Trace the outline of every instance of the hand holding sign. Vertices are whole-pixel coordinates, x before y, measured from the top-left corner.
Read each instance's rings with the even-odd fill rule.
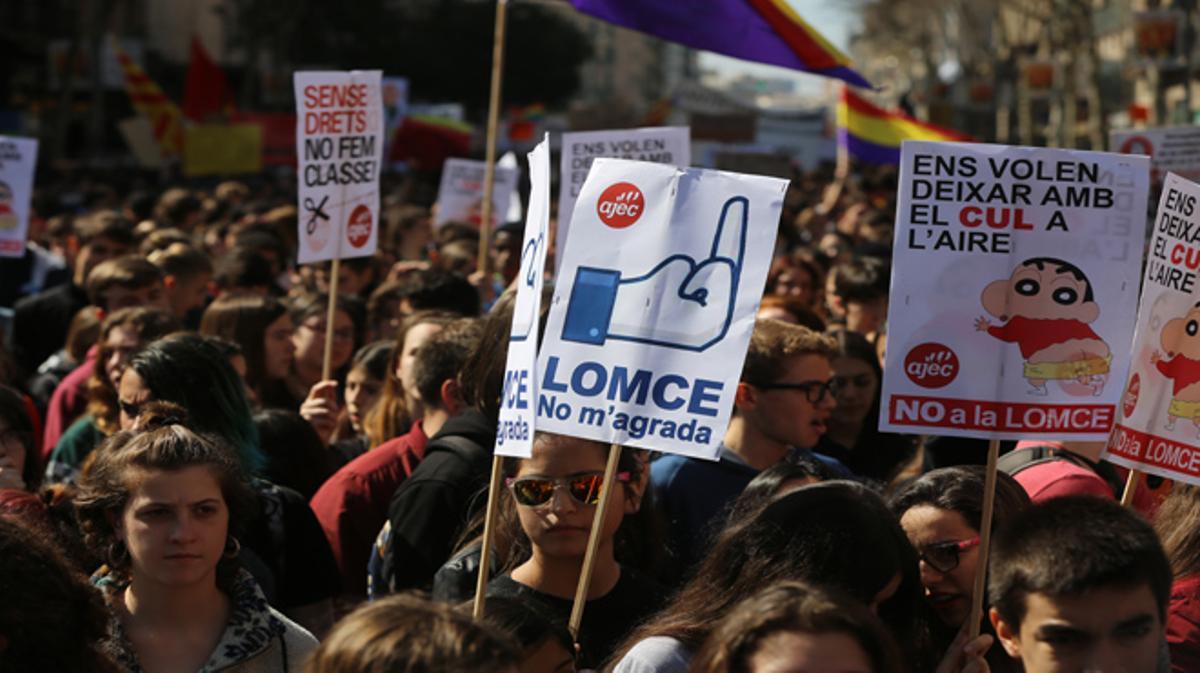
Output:
[[[741,276],[748,222],[748,199],[738,196],[726,200],[719,216],[709,256],[699,261],[687,254],[674,254],[661,261],[645,274],[625,279],[618,270],[578,267],[562,334],[563,340],[602,345],[609,338],[691,351],[703,351],[721,340],[729,329]],[[679,326],[687,326],[688,332],[679,331]]]

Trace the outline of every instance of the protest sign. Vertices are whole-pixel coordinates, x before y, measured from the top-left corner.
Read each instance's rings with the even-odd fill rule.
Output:
[[[486,163],[482,161],[451,158],[445,161],[439,187],[434,227],[439,227],[447,222],[456,221],[479,225],[481,221]],[[494,176],[493,205],[491,218],[493,227],[499,222],[499,218],[508,213],[511,196],[517,190],[520,172],[518,167],[496,165]]]
[[[0,136],[0,257],[20,257],[24,256],[30,213],[30,208],[38,146],[37,140],[33,139]]]
[[[1200,288],[1197,281],[1200,257],[1200,186],[1171,173],[1166,175],[1155,221],[1132,349],[1129,377],[1125,385],[1118,418],[1104,455],[1105,459],[1129,468],[1200,485],[1200,303]]]
[[[1126,154],[1143,154],[1151,157],[1151,182],[1156,185],[1161,183],[1162,179],[1169,171],[1189,180],[1200,180],[1200,127],[1187,126],[1147,129],[1135,129],[1115,130],[1110,133],[1109,150]]]
[[[185,176],[226,175],[261,172],[263,164],[263,131],[261,125],[249,123],[232,124],[196,124],[188,127],[185,132],[185,143],[182,169]]]
[[[575,204],[593,162],[596,158],[605,157],[660,163],[685,168],[690,165],[690,132],[688,127],[652,127],[645,128],[569,133],[563,133],[560,166],[560,184],[556,233],[556,260],[562,260],[563,246],[567,236]]]
[[[376,248],[379,224],[379,178],[383,140],[383,112],[380,89],[381,75],[380,71],[317,72],[295,72],[294,85],[297,109],[296,144],[298,157],[299,263],[373,255]]]
[[[1148,186],[1148,158],[1105,153],[978,144],[903,142],[888,325],[888,356],[885,369],[880,430],[1003,439],[1029,437],[1104,441],[1111,429],[1131,339],[1144,237],[1144,217]]]
[[[537,375],[537,329],[539,321],[548,237],[550,185],[550,151],[548,134],[528,155],[531,184],[530,202],[524,230],[520,269],[518,275],[495,446],[494,454],[529,458],[532,452],[536,402],[538,398]]]
[[[715,459],[726,428],[773,249],[787,180],[605,158],[596,160],[578,198],[538,361],[537,429],[606,442]]]

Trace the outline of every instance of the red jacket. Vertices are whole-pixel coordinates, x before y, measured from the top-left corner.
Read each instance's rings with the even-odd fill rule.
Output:
[[[367,589],[367,564],[372,546],[380,529],[387,520],[389,503],[396,490],[412,473],[424,456],[427,440],[420,421],[416,421],[406,434],[388,441],[360,456],[341,468],[323,484],[313,497],[310,504],[328,540],[341,574],[345,592],[365,597]]]
[[[1194,673],[1200,670],[1200,575],[1189,575],[1176,580],[1172,588],[1168,610],[1166,629],[1166,636],[1170,652],[1171,665],[1173,673]]]

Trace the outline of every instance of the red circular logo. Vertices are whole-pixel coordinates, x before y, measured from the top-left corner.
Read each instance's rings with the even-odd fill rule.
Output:
[[[610,186],[603,191],[597,203],[597,213],[604,224],[612,228],[621,229],[633,225],[641,216],[645,208],[645,204],[643,195],[639,188],[628,182],[619,182]]]
[[[926,388],[941,388],[952,382],[959,372],[959,361],[953,350],[943,344],[932,342],[927,342],[918,345],[909,351],[905,359],[904,370],[909,379],[917,385]]]
[[[368,206],[360,204],[351,212],[347,227],[347,238],[350,244],[356,248],[361,248],[369,241],[372,229],[372,212]]]
[[[1131,378],[1122,400],[1122,412],[1125,418],[1129,418],[1134,413],[1140,394],[1140,377],[1136,372]]]

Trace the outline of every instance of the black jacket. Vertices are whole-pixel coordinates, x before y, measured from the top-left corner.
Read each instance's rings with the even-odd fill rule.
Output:
[[[83,289],[71,283],[64,283],[18,301],[15,306],[12,338],[14,358],[20,368],[24,377],[36,372],[39,365],[63,346],[72,320],[77,312],[88,304],[87,296]]]
[[[383,570],[388,590],[393,592],[411,589],[428,590],[437,569],[449,559],[468,522],[486,503],[486,489],[490,471],[496,425],[477,410],[468,410],[448,420],[439,432],[429,440],[424,458],[392,498],[389,508],[390,541],[384,555]]]

